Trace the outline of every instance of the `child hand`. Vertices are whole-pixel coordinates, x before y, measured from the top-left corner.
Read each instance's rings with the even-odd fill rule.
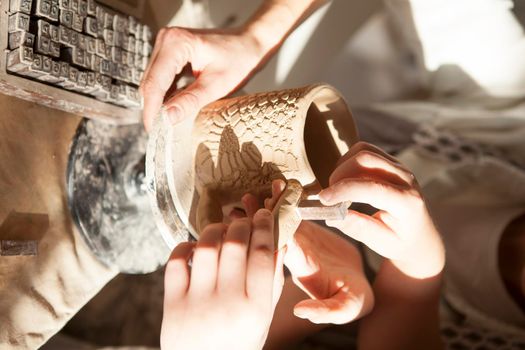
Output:
[[[374,146],[361,142],[353,146],[340,161],[330,178],[330,186],[319,193],[320,199],[326,205],[332,205],[345,201],[350,201],[369,204],[380,210],[371,216],[349,209],[345,220],[327,221],[327,225],[338,228],[347,235],[363,243],[381,255],[390,259],[399,270],[408,276],[420,279],[436,276],[443,270],[445,259],[443,244],[430,216],[413,174],[393,158]]]
[[[294,235],[293,239],[288,242],[284,261],[291,273],[294,283],[312,298],[297,303],[294,308],[294,314],[298,317],[307,319],[314,323],[323,323],[344,324],[361,317],[370,312],[374,304],[374,297],[370,286],[364,274],[360,255],[357,249],[352,244],[326,229],[312,222],[303,221]],[[284,180],[276,180],[272,185],[272,197],[265,201],[265,206],[269,209],[274,206],[285,186]]]
[[[188,242],[179,244],[174,250],[166,267],[165,283],[164,312],[161,335],[161,344],[163,349],[259,349],[263,347],[284,280],[282,269],[282,257],[278,256],[274,261],[273,215],[268,210],[263,209],[256,212],[252,218],[235,219],[229,226],[222,224],[211,224],[204,229],[197,244]],[[192,258],[191,268],[187,263]]]
[[[295,284],[312,298],[298,302],[294,308],[294,313],[297,317],[308,319],[314,323],[323,323],[344,324],[364,316],[372,310],[374,303],[374,297],[370,286],[364,274],[360,255],[357,249],[350,243],[339,237],[335,234],[312,222],[303,221],[293,238],[288,244],[284,261],[291,273]]]

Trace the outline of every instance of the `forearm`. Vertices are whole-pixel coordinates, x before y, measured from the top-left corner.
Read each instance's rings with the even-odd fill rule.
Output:
[[[277,50],[280,45],[293,30],[328,0],[265,0],[257,11],[246,23],[242,28],[243,32],[254,39],[259,47],[261,54],[261,58],[268,57]]]
[[[373,286],[376,304],[372,313],[361,321],[358,339],[358,348],[364,350],[383,349],[388,348],[393,350],[400,349],[406,350],[415,349],[442,349],[439,330],[439,300],[441,284],[441,274],[427,279],[416,279],[407,276],[400,271],[389,261],[385,261],[382,265]]]

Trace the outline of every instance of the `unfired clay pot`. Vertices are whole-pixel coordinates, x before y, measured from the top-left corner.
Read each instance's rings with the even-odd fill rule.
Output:
[[[150,137],[147,154],[146,170],[154,214],[165,239],[170,247],[189,238],[188,233],[197,238],[206,215],[214,218],[236,206],[244,193],[250,192],[262,199],[269,194],[271,181],[278,178],[298,180],[308,192],[314,193],[328,185],[328,179],[338,160],[358,138],[352,116],[343,98],[333,87],[321,84],[294,89],[248,95],[216,101],[202,109],[195,120],[188,120],[174,126],[162,117],[158,120]]]

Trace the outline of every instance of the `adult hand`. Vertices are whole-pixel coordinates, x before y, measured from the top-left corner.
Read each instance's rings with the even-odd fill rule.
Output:
[[[175,27],[161,29],[158,34],[149,64],[144,74],[140,89],[144,99],[144,107],[143,116],[146,129],[150,131],[154,119],[162,109],[174,124],[185,118],[194,118],[202,107],[228,94],[236,89],[251,75],[262,59],[265,54],[255,37],[239,29],[219,30],[187,29]],[[181,90],[175,91],[175,83],[176,77],[187,65],[191,65],[192,74],[196,78],[193,83]]]
[[[275,261],[273,230],[273,217],[270,211],[261,208],[252,218],[235,219],[229,226],[222,224],[211,224],[204,229],[197,244],[187,242],[179,245],[175,248],[166,267],[165,282],[164,312],[161,335],[161,344],[163,349],[261,349],[265,341],[276,304],[281,292],[284,279],[282,269],[282,256]],[[192,266],[187,265],[192,258]]]
[[[374,303],[373,293],[364,273],[360,254],[356,247],[349,242],[317,224],[303,220],[293,237],[287,244],[284,262],[290,271],[295,284],[307,294],[311,299],[304,300],[295,305],[294,314],[301,318],[307,319],[314,323],[323,323],[344,324],[364,316],[372,310]],[[276,180],[272,185],[272,198],[265,200],[265,207],[273,208],[285,186],[284,180]]]
[[[371,216],[349,209],[345,220],[327,221],[327,225],[338,228],[347,235],[365,244],[370,248],[390,260],[402,272],[408,276],[420,279],[434,277],[442,271],[445,261],[444,248],[439,234],[434,225],[413,174],[393,158],[376,147],[366,143],[360,142],[353,146],[341,160],[329,179],[329,187],[320,192],[320,199],[326,205],[332,205],[345,201],[350,201],[369,204],[380,210]]]

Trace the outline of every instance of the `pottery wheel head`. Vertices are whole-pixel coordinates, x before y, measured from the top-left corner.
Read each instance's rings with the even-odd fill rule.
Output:
[[[163,266],[169,257],[170,251],[160,234],[153,219],[144,181],[145,169],[144,161],[146,148],[147,136],[141,124],[118,126],[85,118],[79,125],[70,149],[67,178],[68,202],[73,219],[79,232],[89,247],[99,260],[108,266],[115,267],[122,273],[149,273]]]
[[[243,194],[249,192],[261,198],[268,194],[272,179],[296,179],[308,190],[315,192],[328,185],[328,179],[338,160],[358,138],[354,122],[345,101],[335,89],[327,85],[313,85],[302,88],[255,94],[220,100],[203,108],[195,120],[188,120],[174,126],[160,117],[150,137],[147,154],[147,177],[157,223],[171,247],[180,241],[178,232],[186,228],[197,238],[198,234],[199,209],[214,207],[200,203],[203,199],[217,201],[222,208],[238,205]]]

